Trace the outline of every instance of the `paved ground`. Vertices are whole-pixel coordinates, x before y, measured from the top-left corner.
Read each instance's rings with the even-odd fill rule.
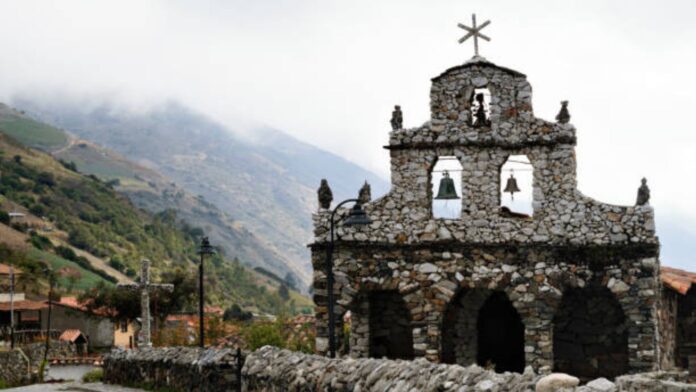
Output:
[[[80,392],[142,392],[143,390],[103,384],[99,383],[81,384],[83,383],[67,383],[63,384],[37,384],[29,386],[3,390],[9,392],[48,392],[57,391]]]
[[[24,387],[15,388],[4,390],[15,392],[47,392],[56,391],[97,392],[138,392],[143,390],[122,387],[97,383],[84,384],[79,382],[84,374],[96,368],[88,365],[64,366],[50,366],[48,377],[49,380],[70,380],[64,383],[37,384]]]

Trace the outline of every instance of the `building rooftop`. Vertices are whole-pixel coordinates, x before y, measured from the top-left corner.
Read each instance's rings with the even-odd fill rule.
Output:
[[[664,285],[685,296],[694,283],[696,285],[696,273],[669,267],[661,266],[661,279]]]

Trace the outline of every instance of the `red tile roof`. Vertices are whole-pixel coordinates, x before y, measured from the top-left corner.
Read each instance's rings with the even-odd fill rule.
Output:
[[[85,303],[80,302],[77,297],[61,297],[60,301],[53,301],[52,304],[55,305],[62,306],[77,310],[84,312],[89,312],[89,310]],[[110,317],[115,315],[115,311],[111,311],[105,308],[94,309],[94,314],[98,316],[106,317]]]
[[[60,341],[67,341],[72,342],[74,343],[81,335],[86,341],[86,339],[80,330],[76,329],[68,329],[63,332],[59,338]]]
[[[15,301],[13,306],[15,311],[24,311],[39,310],[47,308],[46,302],[40,301],[23,300],[21,301]],[[2,302],[0,305],[0,311],[5,311],[10,312],[10,302]]]
[[[0,262],[0,275],[9,275],[10,273],[10,266],[6,264],[1,264]],[[16,267],[14,267],[14,271],[15,275],[21,275],[22,273],[22,271]]]
[[[661,279],[664,285],[685,296],[692,286],[692,284],[696,284],[696,273],[686,271],[670,267],[662,266],[661,269]]]

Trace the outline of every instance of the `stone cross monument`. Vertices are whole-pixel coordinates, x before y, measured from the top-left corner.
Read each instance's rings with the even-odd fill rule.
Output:
[[[174,286],[171,284],[156,284],[150,283],[150,261],[144,258],[142,261],[140,282],[133,284],[118,284],[118,288],[123,288],[131,290],[140,290],[141,294],[142,327],[139,336],[139,345],[142,347],[148,347],[152,345],[151,340],[151,332],[150,323],[151,319],[149,301],[149,294],[151,290],[163,290],[169,292],[173,291]]]

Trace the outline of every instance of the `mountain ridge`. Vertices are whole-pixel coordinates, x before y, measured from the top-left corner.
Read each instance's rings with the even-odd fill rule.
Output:
[[[336,199],[354,197],[366,179],[372,186],[374,196],[388,191],[388,184],[383,179],[343,158],[310,145],[271,127],[264,127],[256,130],[261,141],[255,143],[225,126],[180,104],[171,101],[148,112],[135,113],[116,109],[110,104],[94,105],[89,109],[74,107],[69,104],[39,103],[26,99],[13,100],[13,105],[25,110],[33,116],[111,149],[143,166],[150,167],[164,174],[190,193],[200,195],[240,221],[280,255],[291,269],[307,284],[312,279],[309,253],[306,246],[312,239],[311,214],[316,211],[316,190],[321,178],[327,178],[333,189]]]

